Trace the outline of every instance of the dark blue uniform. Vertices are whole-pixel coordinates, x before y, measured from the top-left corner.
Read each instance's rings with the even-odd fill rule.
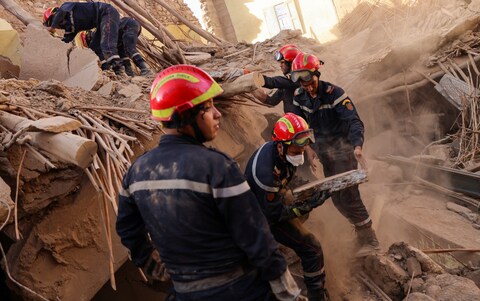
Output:
[[[165,135],[161,137],[159,146],[137,159],[128,170],[123,180],[123,190],[120,195],[118,217],[116,227],[122,242],[130,251],[133,262],[138,266],[143,266],[154,248],[157,248],[173,281],[178,300],[269,300],[271,292],[268,281],[279,278],[286,271],[286,264],[270,231],[256,199],[240,171],[236,162],[224,154],[204,146],[188,136]],[[147,233],[151,235],[152,243],[148,240]]]
[[[293,82],[288,78],[284,76],[280,76],[270,77],[264,76],[265,83],[263,87],[271,89],[278,89],[273,95],[267,97],[266,103],[270,105],[274,106],[278,104],[283,100],[283,108],[285,113],[292,112],[294,111],[293,99],[295,90],[299,87],[299,84]]]
[[[343,89],[326,82],[319,80],[317,95],[315,99],[311,98],[307,91],[300,88],[295,92],[293,103],[295,107],[294,113],[305,118],[310,127],[314,130],[316,142],[312,146],[318,155],[323,167],[324,173],[326,177],[334,175],[351,170],[357,169],[357,162],[353,153],[354,146],[363,146],[364,138],[364,126],[352,102]],[[371,226],[371,219],[361,199],[357,185],[332,194],[333,203],[346,218],[359,229]]]
[[[117,46],[120,58],[132,58],[137,55],[140,55],[136,47],[139,36],[141,32],[141,26],[139,22],[132,18],[128,17],[124,17],[120,19],[119,26]],[[100,60],[104,60],[100,44],[101,30],[97,29],[92,35],[91,41],[88,47],[91,49],[99,56]]]
[[[100,29],[101,33],[100,42],[100,47],[103,58],[109,60],[119,58],[117,46],[118,37],[119,13],[114,7],[109,4],[96,2],[90,2],[86,3],[80,2],[64,2],[58,9],[53,18],[51,27],[65,30],[63,42],[71,42],[80,31],[89,30],[95,28]]]
[[[252,155],[247,165],[245,173],[248,183],[258,200],[263,211],[269,222],[272,233],[277,241],[286,246],[294,250],[301,259],[304,272],[304,281],[308,290],[308,297],[310,301],[323,300],[323,294],[325,278],[323,253],[320,243],[313,234],[304,228],[299,218],[293,218],[288,214],[284,199],[286,187],[293,177],[295,173],[296,169],[293,165],[283,160],[279,157],[275,142],[270,141],[266,143]]]

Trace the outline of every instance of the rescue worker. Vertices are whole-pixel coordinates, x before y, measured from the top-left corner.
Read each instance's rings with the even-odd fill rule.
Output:
[[[262,89],[258,89],[252,93],[254,96],[263,103],[274,106],[283,101],[283,109],[285,113],[292,112],[293,110],[293,99],[294,91],[299,87],[299,83],[295,83],[290,80],[291,64],[297,54],[302,51],[295,45],[289,44],[282,47],[274,53],[274,59],[280,64],[280,68],[284,76],[280,76],[270,77],[263,75],[265,82],[263,87],[271,89],[277,89],[271,97]]]
[[[120,59],[125,69],[126,75],[133,76],[135,75],[130,62],[130,58],[140,70],[140,75],[144,76],[151,74],[151,72],[143,57],[138,51],[136,47],[137,45],[138,37],[141,32],[141,26],[139,22],[133,18],[127,17],[120,18],[119,26],[119,30],[117,47]],[[80,35],[81,42],[83,47],[92,49],[103,62],[104,59],[100,43],[101,32],[94,30],[96,31],[81,32]],[[102,64],[102,69],[108,69],[108,66]]]
[[[313,133],[304,119],[292,113],[288,113],[276,122],[272,137],[273,141],[269,141],[260,147],[251,157],[246,168],[245,175],[249,185],[256,196],[269,223],[272,234],[278,242],[294,250],[301,260],[304,272],[304,282],[307,288],[309,301],[319,301],[325,299],[325,278],[323,253],[320,243],[313,234],[308,231],[302,224],[301,217],[322,204],[329,197],[329,193],[325,192],[302,204],[295,204],[288,200],[288,186],[295,174],[297,166],[303,164],[305,147],[315,141]]]
[[[222,92],[220,86],[204,71],[194,66],[176,65],[161,71],[151,86],[150,102],[153,118],[162,122],[165,133],[161,138],[158,146],[137,159],[125,174],[119,199],[119,207],[116,228],[123,244],[129,249],[132,260],[139,268],[149,264],[153,252],[157,249],[172,281],[178,301],[193,300],[223,301],[228,300],[273,300],[273,293],[278,300],[304,300],[269,229],[267,222],[254,195],[251,191],[236,162],[224,153],[205,147],[203,143],[214,139],[218,134],[221,115],[214,105],[213,98]]]
[[[94,28],[100,29],[101,34],[100,41],[100,46],[102,54],[105,60],[118,76],[124,74],[124,68],[120,61],[117,48],[119,19],[120,19],[118,11],[110,4],[97,2],[65,2],[59,7],[53,7],[49,8],[44,12],[43,21],[43,25],[49,28],[52,32],[56,29],[63,29],[65,32],[62,41],[68,43],[72,41],[78,33],[84,30],[90,30]]]
[[[364,132],[364,126],[351,100],[343,89],[328,82],[320,80],[320,69],[321,63],[315,55],[301,53],[293,60],[291,77],[292,81],[299,82],[301,87],[295,91],[293,103],[295,107],[294,113],[305,118],[309,125],[314,130],[316,142],[312,146],[313,152],[307,148],[307,158],[311,163],[317,154],[323,166],[324,175],[327,177],[358,168],[357,165],[366,170],[366,160],[363,154]],[[362,199],[357,185],[332,194],[333,205],[354,225],[360,247],[356,256],[365,256],[379,249],[379,243],[372,227],[372,221]]]

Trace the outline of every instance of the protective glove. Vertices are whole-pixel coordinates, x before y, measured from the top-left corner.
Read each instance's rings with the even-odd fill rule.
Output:
[[[301,203],[296,203],[289,205],[284,206],[281,214],[280,221],[288,220],[305,215],[311,211],[315,208],[323,204],[332,194],[328,191],[320,191],[314,194],[311,199]]]
[[[154,250],[143,267],[141,268],[148,281],[148,282],[159,281],[166,281],[170,280],[170,276],[167,271],[164,264],[161,259],[158,251]]]
[[[308,299],[300,295],[301,291],[290,273],[288,268],[288,266],[286,270],[279,278],[269,281],[270,286],[277,300],[282,301],[303,301]]]
[[[311,209],[309,210],[311,210],[319,206],[323,205],[326,200],[331,196],[331,193],[328,191],[317,191],[312,197],[310,200],[306,201],[306,202]]]

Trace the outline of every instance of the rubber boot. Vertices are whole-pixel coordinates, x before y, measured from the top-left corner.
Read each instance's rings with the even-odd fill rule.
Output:
[[[129,59],[123,59],[122,61],[125,69],[125,72],[128,76],[132,77],[136,75],[135,74],[133,70]]]
[[[132,59],[134,63],[140,70],[140,74],[141,76],[145,76],[151,74],[151,72],[148,66],[143,58],[139,55],[135,55]]]
[[[126,76],[125,71],[124,65],[122,63],[120,59],[114,59],[112,60],[111,61],[111,65],[112,69],[117,76],[125,77]]]
[[[110,69],[110,62],[102,61],[101,64],[101,70],[106,70]]]
[[[360,229],[356,229],[358,243],[359,243],[360,247],[356,254],[356,257],[364,257],[375,253],[380,250],[380,247],[379,242],[376,236],[375,232],[371,226],[368,227]]]

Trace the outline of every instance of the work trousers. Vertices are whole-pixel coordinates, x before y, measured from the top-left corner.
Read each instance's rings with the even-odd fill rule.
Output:
[[[328,177],[348,171],[356,169],[358,164],[353,153],[354,148],[349,144],[338,142],[325,147],[325,143],[321,146],[316,144],[314,148],[322,164],[325,177]],[[371,220],[368,212],[361,198],[358,185],[356,185],[333,193],[331,197],[334,205],[339,211],[344,216],[358,229],[360,229],[371,226]]]
[[[134,19],[129,19],[126,23],[124,27],[120,31],[120,38],[118,41],[118,50],[120,58],[130,58],[138,52],[136,46],[137,46],[138,38],[141,28],[140,24]]]
[[[187,293],[176,293],[175,297],[175,301],[272,301],[276,300],[272,292],[268,281],[260,279],[259,274],[256,270],[252,270],[241,277],[229,283],[216,287],[199,291]]]
[[[277,223],[270,226],[272,234],[278,242],[287,247],[292,249],[298,256],[301,260],[302,265],[304,272],[304,282],[307,288],[309,301],[313,301],[324,300],[323,297],[325,285],[325,277],[323,252],[320,243],[313,234],[306,229],[298,218]]]
[[[104,60],[110,61],[110,60],[115,58],[119,58],[117,45],[118,43],[119,21],[120,17],[118,11],[111,6],[108,6],[100,11],[100,30],[101,36],[100,45]]]

